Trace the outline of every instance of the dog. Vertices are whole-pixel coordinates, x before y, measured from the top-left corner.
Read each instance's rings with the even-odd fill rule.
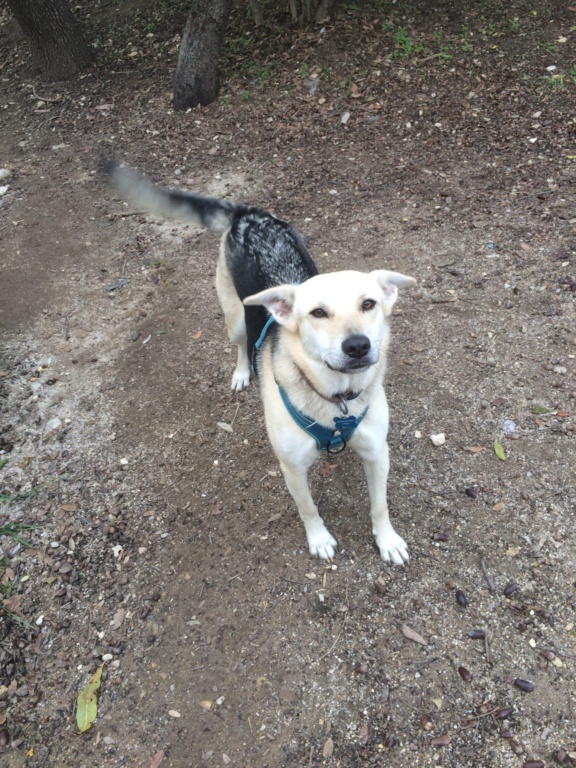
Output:
[[[407,544],[390,523],[387,500],[387,481],[389,470],[388,428],[389,414],[383,383],[389,339],[389,318],[400,289],[414,286],[415,278],[381,268],[367,274],[349,270],[320,275],[298,230],[262,209],[177,190],[167,190],[113,161],[103,160],[100,167],[121,194],[152,213],[222,234],[215,284],[231,342],[237,346],[237,361],[230,386],[237,393],[249,385],[252,366],[259,380],[268,435],[305,528],[310,555],[331,561],[338,544],[326,527],[310,494],[307,471],[323,449],[335,454],[349,445],[362,459],[370,497],[373,534],[383,560],[401,566],[409,561]]]

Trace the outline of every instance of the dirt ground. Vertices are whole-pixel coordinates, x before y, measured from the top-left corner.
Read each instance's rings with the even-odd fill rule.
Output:
[[[5,10],[0,14],[0,166],[9,170],[0,210],[0,589],[0,763],[5,767],[199,766],[371,768],[377,766],[545,766],[576,763],[575,675],[576,253],[576,6],[519,2],[438,3],[433,14],[422,2],[343,3],[335,20],[301,30],[270,14],[265,28],[256,30],[240,6],[230,24],[219,102],[181,115],[170,109],[171,80],[186,3],[94,3],[82,11],[87,34],[98,46],[99,64],[73,82],[47,85],[29,70],[25,44]],[[393,522],[411,548],[411,562],[401,569],[383,564],[371,538],[365,480],[353,453],[319,459],[310,476],[314,495],[340,548],[333,564],[310,559],[303,531],[266,438],[256,386],[237,396],[229,388],[234,360],[214,292],[217,236],[152,218],[122,203],[94,174],[96,159],[105,151],[165,183],[266,207],[300,228],[321,271],[390,267],[415,276],[419,287],[402,295],[393,318],[387,390],[392,415],[390,497]],[[77,736],[76,697],[104,660],[96,724]],[[429,436],[441,433],[446,443],[435,447]]]

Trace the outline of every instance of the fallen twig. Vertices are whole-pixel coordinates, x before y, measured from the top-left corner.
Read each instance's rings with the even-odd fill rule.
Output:
[[[490,575],[487,570],[486,563],[484,557],[481,560],[481,566],[484,577],[487,583],[488,587],[491,592],[494,592],[496,589],[495,583]]]
[[[61,95],[55,98],[44,97],[36,93],[35,86],[32,86],[32,94],[37,100],[49,103],[57,103],[63,100]]]

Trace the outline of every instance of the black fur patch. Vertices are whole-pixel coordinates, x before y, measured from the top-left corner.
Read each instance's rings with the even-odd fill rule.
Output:
[[[287,223],[276,218],[266,211],[253,208],[242,212],[238,211],[233,219],[230,230],[226,238],[226,260],[237,292],[241,300],[256,293],[281,284],[299,284],[319,273],[307,250],[302,237],[296,229]],[[268,314],[264,307],[258,306],[245,307],[248,351],[250,356],[254,346],[268,318]]]

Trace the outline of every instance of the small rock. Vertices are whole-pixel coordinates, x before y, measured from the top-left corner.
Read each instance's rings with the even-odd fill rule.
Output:
[[[514,681],[514,685],[520,690],[524,692],[530,692],[534,691],[535,685],[530,681],[520,678],[516,678]]]
[[[458,672],[460,676],[465,682],[470,682],[473,678],[473,676],[465,667],[461,666],[459,667],[458,668]]]
[[[50,432],[54,431],[58,429],[62,426],[62,422],[59,417],[54,417],[46,423],[46,432]]]
[[[436,434],[432,434],[430,435],[430,439],[434,446],[437,447],[444,445],[446,441],[446,438],[445,433],[440,433]]]

